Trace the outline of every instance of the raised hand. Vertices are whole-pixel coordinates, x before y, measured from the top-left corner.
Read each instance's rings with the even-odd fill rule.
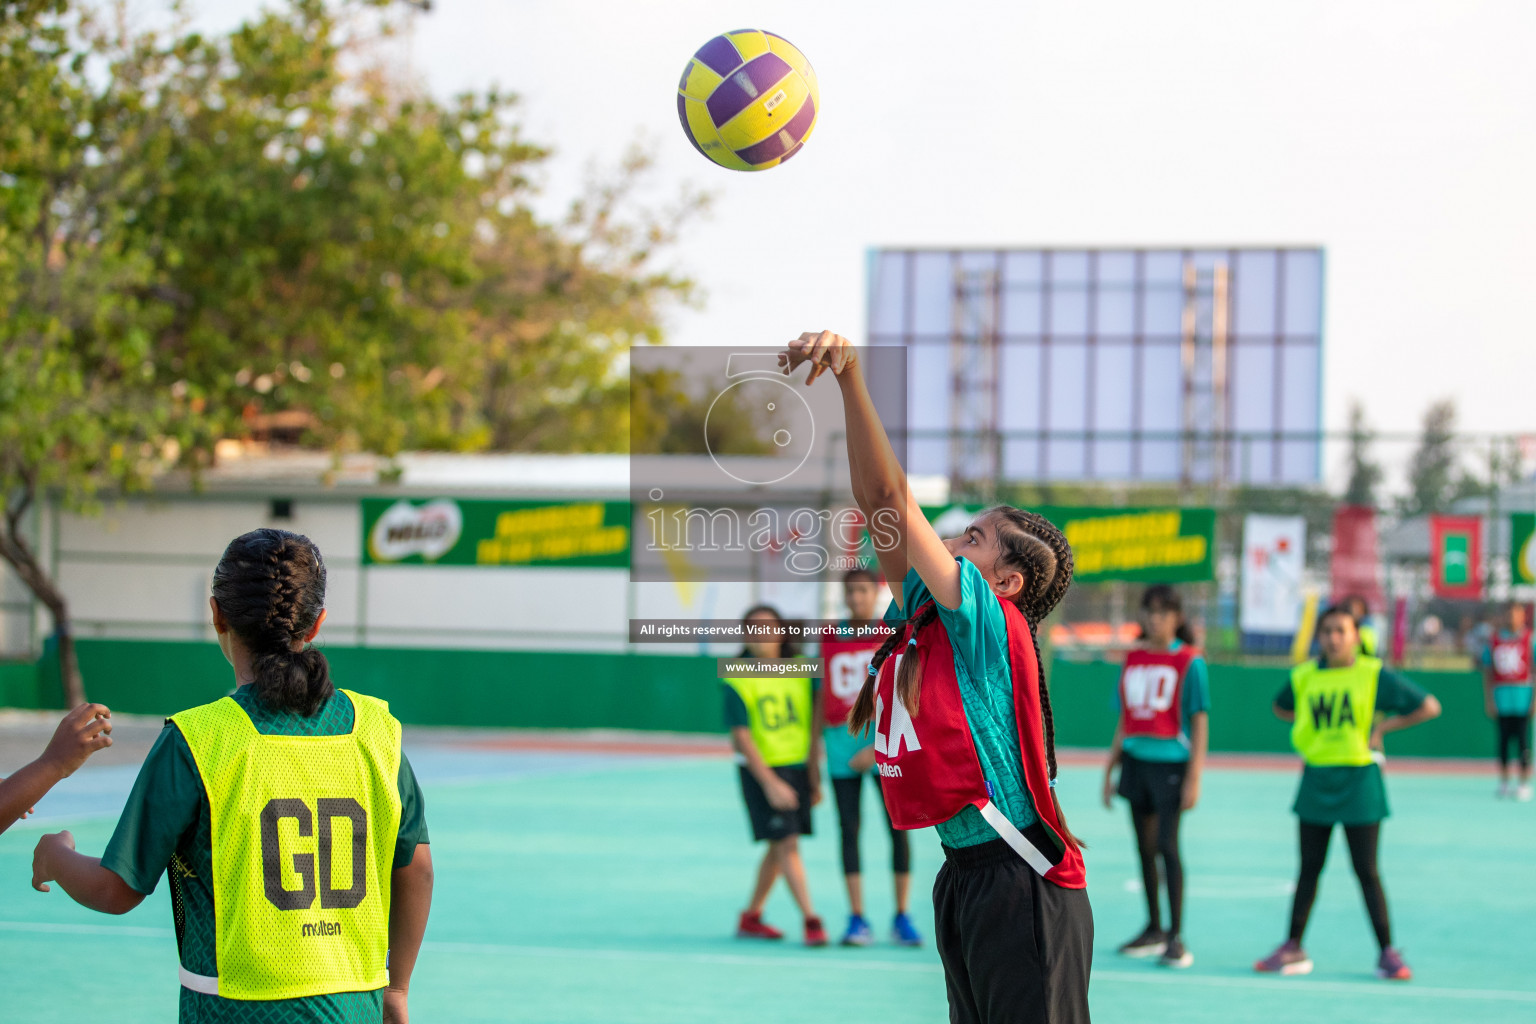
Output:
[[[111,712],[104,704],[81,704],[67,714],[59,724],[40,760],[57,770],[61,778],[74,774],[95,751],[111,745]]]
[[[802,364],[808,362],[812,364],[805,383],[810,384],[830,368],[837,377],[857,365],[857,353],[852,343],[846,338],[828,331],[805,332],[788,344],[787,351],[779,355],[779,363],[785,375],[791,374]]]

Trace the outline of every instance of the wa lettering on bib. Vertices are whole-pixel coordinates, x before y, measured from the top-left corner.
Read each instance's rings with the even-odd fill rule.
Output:
[[[1137,649],[1128,653],[1120,682],[1121,718],[1125,735],[1173,739],[1180,735],[1183,688],[1189,667],[1196,655],[1195,650],[1187,646],[1171,652]]]
[[[884,661],[877,680],[874,746],[882,790],[894,827],[914,830],[950,820],[967,806],[975,806],[1005,841],[1040,875],[1065,888],[1084,888],[1085,876],[1081,853],[1063,839],[1051,795],[1039,701],[1040,676],[1027,623],[1013,603],[1000,600],[1007,624],[1012,685],[1025,780],[1038,820],[1020,833],[992,803],[959,690],[952,646],[940,620],[935,619],[918,634],[916,647],[924,664],[916,717],[894,696],[898,666],[911,651],[909,626],[904,628],[897,653]]]

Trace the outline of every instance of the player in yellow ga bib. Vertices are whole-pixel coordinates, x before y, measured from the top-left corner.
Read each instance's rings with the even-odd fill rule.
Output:
[[[352,735],[322,736],[261,735],[239,705],[229,697],[173,716],[191,750],[210,802],[219,996],[240,999],[278,999],[377,989],[386,985],[391,859],[402,807],[396,783],[399,768],[401,728],[382,701],[344,690],[357,711]]]

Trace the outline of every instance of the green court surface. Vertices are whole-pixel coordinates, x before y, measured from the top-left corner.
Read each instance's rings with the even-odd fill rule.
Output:
[[[409,751],[426,790],[437,882],[431,925],[412,988],[412,1019],[422,1022],[514,1021],[547,1024],[935,1022],[947,1019],[942,973],[932,946],[903,950],[884,941],[892,907],[887,881],[888,844],[878,828],[865,830],[866,884],[882,944],[859,950],[738,942],[730,935],[756,863],[730,762],[718,757],[458,748],[434,742]],[[1095,1020],[1136,1024],[1267,1022],[1424,1024],[1536,1021],[1536,976],[1529,970],[1536,928],[1536,805],[1495,802],[1487,774],[1388,774],[1394,813],[1384,832],[1383,867],[1397,940],[1418,977],[1405,985],[1374,979],[1374,947],[1341,837],[1337,835],[1306,945],[1319,966],[1311,977],[1279,979],[1253,976],[1250,965],[1282,938],[1294,868],[1293,770],[1216,768],[1208,774],[1202,805],[1186,822],[1187,938],[1197,963],[1184,973],[1119,959],[1112,950],[1144,923],[1126,815],[1097,805],[1098,768],[1065,767],[1060,791],[1074,829],[1091,844],[1087,862],[1098,935],[1091,998]],[[81,771],[39,810],[45,820],[20,824],[0,839],[0,957],[7,982],[0,1013],[4,1022],[174,1021],[177,990],[175,948],[165,884],[130,916],[107,918],[28,888],[31,847],[40,831],[70,827],[83,851],[100,852],[133,774],[130,767]],[[840,929],[845,911],[832,808],[824,803],[806,847],[814,896],[831,929]],[[915,918],[930,933],[928,889],[941,855],[933,833],[916,834]],[[770,905],[767,919],[797,932],[798,919],[781,888]]]

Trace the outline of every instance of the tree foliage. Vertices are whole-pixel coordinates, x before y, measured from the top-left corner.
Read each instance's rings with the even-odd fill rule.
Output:
[[[1455,498],[1460,474],[1455,439],[1456,408],[1452,399],[1433,403],[1424,415],[1419,443],[1411,459],[1408,474],[1408,493],[1399,500],[1399,512],[1406,517],[1444,511]]]
[[[1371,455],[1371,446],[1375,436],[1367,425],[1363,405],[1357,400],[1351,403],[1349,414],[1349,451],[1348,455],[1349,477],[1342,500],[1344,504],[1350,505],[1376,507],[1378,499],[1378,492],[1384,476],[1382,465]]]
[[[69,682],[68,610],[27,541],[26,516],[44,493],[57,493],[70,508],[90,509],[100,491],[144,488],[166,465],[207,466],[218,439],[267,429],[282,416],[293,439],[330,449],[397,453],[407,448],[622,451],[628,414],[622,359],[629,344],[657,342],[666,305],[691,296],[688,280],[657,265],[681,224],[703,207],[701,197],[685,191],[673,207],[652,214],[637,203],[648,163],[635,153],[592,187],[559,224],[541,220],[531,209],[531,174],[548,152],[517,129],[515,96],[495,89],[442,103],[391,77],[376,53],[399,9],[382,0],[290,0],[224,36],[202,36],[181,16],[165,31],[131,28],[126,5],[104,13],[76,0],[0,0],[0,500],[5,526],[0,552],[54,614]]]

